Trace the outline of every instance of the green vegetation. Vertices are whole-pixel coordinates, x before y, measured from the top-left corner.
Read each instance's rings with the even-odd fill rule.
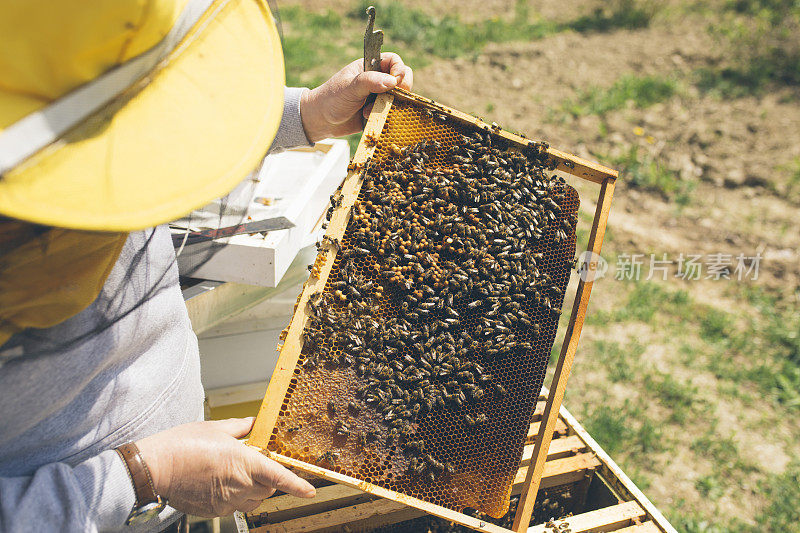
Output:
[[[754,528],[753,531],[796,532],[800,531],[800,486],[800,462],[795,461],[783,473],[772,476],[762,484],[761,488],[770,503],[757,518],[758,529]]]
[[[576,117],[591,114],[602,115],[608,112],[624,108],[629,105],[639,108],[644,108],[671,98],[677,91],[677,83],[672,79],[655,76],[644,76],[626,75],[619,78],[610,88],[604,89],[594,87],[582,92],[576,99],[565,102],[562,107],[567,112]]]
[[[800,3],[794,0],[729,0],[726,5],[726,13],[709,29],[723,45],[730,60],[716,66],[698,71],[697,83],[700,88],[717,93],[725,97],[738,96],[762,92],[768,84],[780,84],[800,86]]]
[[[571,29],[581,32],[595,31],[606,32],[618,29],[637,29],[647,27],[657,12],[657,3],[648,1],[628,0],[612,0],[595,9],[591,14],[581,16],[567,24]]]
[[[739,452],[739,447],[733,438],[719,434],[716,420],[712,419],[711,427],[701,436],[693,440],[691,444],[691,450],[697,454],[712,460],[715,474],[721,477],[728,478],[728,483],[736,483],[743,473],[755,471],[755,467],[742,459]]]
[[[719,343],[729,339],[733,331],[733,320],[729,314],[716,309],[710,308],[699,317],[700,321],[700,335],[703,340],[710,343]]]
[[[660,194],[666,199],[670,199],[679,207],[686,206],[691,200],[691,195],[696,185],[694,182],[681,179],[676,171],[666,167],[663,162],[647,153],[640,153],[640,147],[634,144],[629,147],[628,151],[617,157],[607,157],[603,159],[610,162],[611,166],[619,169],[621,178],[631,187]]]
[[[690,415],[700,404],[697,387],[690,383],[677,380],[671,374],[655,371],[645,376],[644,383],[649,395],[651,395],[665,407],[670,410],[669,420],[679,424],[685,423]]]
[[[401,43],[407,46],[422,59],[426,54],[446,58],[453,58],[478,52],[489,42],[533,41],[566,28],[554,22],[539,20],[530,21],[530,14],[525,0],[516,1],[513,16],[508,20],[494,18],[474,23],[463,22],[456,15],[431,16],[419,10],[407,8],[401,2],[377,1],[359,2],[349,15],[353,20],[363,21],[365,10],[368,5],[375,5],[380,18],[378,26],[391,36],[392,43]]]
[[[660,425],[650,418],[640,405],[626,399],[622,407],[612,407],[605,405],[594,406],[590,413],[582,418],[582,423],[587,430],[606,452],[612,455],[623,453],[634,458],[634,465],[647,467],[646,454],[656,453],[663,450],[667,444],[667,437],[662,433]],[[640,463],[635,461],[635,457],[641,457],[644,462]]]
[[[710,522],[701,515],[697,513],[677,512],[670,520],[679,532],[684,533],[742,533],[743,530],[738,527],[732,528],[727,527]],[[681,508],[683,505],[678,504],[675,508]]]
[[[602,117],[599,126],[601,135],[605,136],[607,129],[605,114],[629,107],[642,109],[671,98],[679,92],[679,86],[675,79],[655,76],[624,75],[608,88],[592,87],[582,91],[573,99],[567,100],[561,104],[561,111],[568,116],[576,117],[595,115]],[[682,180],[676,171],[667,167],[659,158],[653,155],[643,146],[631,144],[625,152],[615,157],[603,154],[597,154],[599,159],[620,170],[621,177],[626,185],[643,190],[660,194],[666,199],[670,199],[680,208],[686,206],[690,201],[692,192],[696,184],[690,181]],[[648,142],[655,142],[651,137]]]
[[[646,323],[653,323],[657,313],[661,312],[666,315],[685,316],[691,312],[691,301],[687,292],[683,290],[672,291],[664,288],[663,284],[645,281],[635,283],[631,291],[628,295],[626,303],[610,312],[599,311],[587,317],[587,321],[592,324],[606,324],[610,322],[623,322],[638,321]]]
[[[432,16],[397,2],[385,1],[356,1],[350,12],[343,16],[332,10],[312,12],[298,5],[281,7],[280,14],[283,27],[283,46],[287,83],[291,86],[316,86],[326,80],[335,70],[362,55],[361,42],[366,6],[375,4],[379,14],[378,26],[389,36],[392,49],[402,54],[408,63],[420,68],[429,63],[431,57],[452,58],[478,53],[489,43],[538,40],[554,33],[571,30],[580,32],[609,31],[619,28],[633,29],[647,27],[656,11],[654,3],[640,0],[615,0],[587,15],[565,23],[545,20],[531,13],[526,0],[516,0],[512,16],[505,18],[497,17],[473,23],[462,22],[456,15]],[[608,111],[632,99],[637,106],[646,106],[669,97],[675,90],[674,82],[667,80],[631,78],[614,87],[610,94],[587,93],[587,105]],[[495,104],[487,103],[485,112],[492,113]]]
[[[781,165],[775,170],[788,175],[785,183],[780,186],[773,185],[773,191],[794,202],[800,202],[800,157],[794,157],[789,164]]]
[[[639,368],[638,361],[645,349],[643,345],[636,341],[624,346],[615,341],[598,340],[594,342],[592,351],[593,353],[592,357],[596,357],[605,367],[608,373],[609,379],[613,382],[631,382],[636,378]]]
[[[595,339],[586,357],[606,371],[606,375],[595,380],[599,390],[610,390],[609,383],[621,383],[633,392],[601,404],[584,403],[580,419],[592,436],[638,480],[646,482],[660,466],[657,457],[670,457],[680,449],[697,457],[698,475],[693,482],[695,496],[686,495],[686,500],[663,507],[678,532],[742,533],[800,531],[797,504],[800,499],[800,462],[795,461],[783,474],[768,474],[741,454],[733,431],[716,417],[717,396],[738,404],[755,387],[757,400],[771,402],[790,413],[797,408],[800,388],[800,312],[793,299],[754,288],[733,289],[732,297],[753,307],[748,317],[694,301],[686,291],[671,289],[662,283],[636,282],[613,310],[590,314],[586,323],[593,327],[639,323],[651,328],[645,346],[654,345],[677,352],[670,364],[678,364],[691,371],[691,376],[702,376],[705,370],[713,371],[715,382],[709,389],[707,377],[701,381],[680,377],[660,363],[657,368],[649,362],[640,333],[626,341]],[[699,497],[708,504],[744,491],[758,490],[767,503],[757,516],[758,527],[736,518],[709,519],[717,513],[696,506]],[[695,434],[687,443],[683,436]]]
[[[731,342],[754,354],[759,354],[759,360],[764,363],[758,368],[754,378],[764,389],[774,395],[779,402],[790,408],[800,409],[800,310],[792,298],[782,298],[758,288],[746,288],[744,295],[757,312],[751,317],[748,330],[735,336]]]
[[[315,86],[325,81],[337,69],[361,55],[358,40],[349,28],[345,27],[343,17],[331,10],[320,13],[310,12],[299,6],[294,5],[281,8],[280,15],[283,27],[283,47],[287,85],[292,86]],[[346,35],[352,36],[351,43],[341,41]]]
[[[418,68],[426,64],[430,56],[453,58],[477,53],[489,43],[534,41],[561,31],[604,32],[622,28],[635,29],[648,26],[656,11],[656,3],[646,0],[611,0],[591,13],[566,22],[545,20],[531,12],[527,0],[516,0],[512,14],[507,18],[495,17],[474,23],[462,21],[457,15],[431,16],[418,9],[410,8],[401,3],[386,0],[370,1],[354,1],[353,7],[344,17],[333,11],[311,12],[297,4],[281,7],[280,17],[284,27],[284,51],[289,84],[308,83],[306,74],[324,65],[331,67],[330,62],[336,65],[360,57],[366,6],[375,5],[379,14],[377,26],[385,31],[392,48],[401,53]]]
[[[693,350],[688,348],[687,365],[695,366],[696,361],[705,361],[704,367],[720,379],[729,380],[739,385],[731,388],[738,391],[742,383],[751,383],[762,389],[763,393],[790,409],[800,408],[800,310],[789,300],[756,288],[744,288],[742,296],[754,309],[744,325],[736,322],[733,315],[710,306],[693,302],[686,290],[667,290],[662,283],[651,282],[635,282],[624,304],[610,311],[597,311],[587,317],[587,325],[639,322],[659,327],[680,329],[684,336],[690,334],[686,324],[696,324],[696,334],[701,344]],[[611,381],[627,381],[632,372],[641,373],[641,368],[626,368],[637,362],[644,350],[636,341],[627,346],[598,340],[593,347],[593,353],[605,363]],[[691,385],[678,382],[668,375],[656,374],[647,375],[645,382],[649,390],[657,394],[659,401],[673,408],[672,418],[683,419],[697,392]]]

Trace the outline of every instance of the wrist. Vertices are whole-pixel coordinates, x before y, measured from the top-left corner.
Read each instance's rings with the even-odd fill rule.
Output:
[[[305,90],[300,98],[300,111],[302,126],[309,141],[313,143],[331,136],[328,125],[324,119],[323,114],[317,107],[317,89]]]
[[[158,452],[158,447],[157,442],[153,442],[153,437],[148,437],[135,442],[138,448],[143,460],[147,466],[155,492],[163,497],[168,498],[170,473],[169,474],[170,460],[164,460]]]
[[[166,500],[156,491],[149,468],[136,443],[131,442],[118,446],[115,450],[123,460],[128,471],[134,491],[136,500],[126,520],[126,525],[139,525],[153,520],[163,511],[167,504]]]

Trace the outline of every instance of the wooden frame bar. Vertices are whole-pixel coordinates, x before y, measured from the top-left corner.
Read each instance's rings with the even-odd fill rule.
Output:
[[[529,469],[526,484],[529,486],[521,498],[513,526],[515,532],[524,531],[528,526],[531,518],[546,455],[543,451],[548,449],[563,399],[568,378],[570,373],[584,321],[593,284],[594,270],[597,264],[592,262],[587,266],[592,270],[584,273],[587,280],[579,282],[571,316],[550,389],[542,422],[533,453],[534,467]],[[587,249],[599,257],[616,181],[612,177],[601,183],[600,197],[597,204]]]
[[[317,259],[322,262],[318,277],[310,277],[300,297],[275,369],[248,443],[258,448],[278,462],[328,480],[343,484],[453,521],[477,530],[501,533],[509,530],[459,512],[371,484],[349,476],[268,451],[267,447],[302,349],[302,334],[307,318],[305,308],[310,295],[323,289],[334,262],[335,250],[326,248]],[[587,309],[592,283],[580,281],[568,327],[534,445],[524,479],[514,479],[521,497],[513,528],[516,533],[528,528],[536,495],[540,485],[551,440],[557,425],[558,415]],[[353,159],[350,171],[342,187],[342,206],[334,211],[327,233],[331,238],[341,239],[345,231],[352,207],[359,193],[362,180],[361,169],[373,155],[377,142],[367,143],[365,139],[379,139],[393,102],[397,98],[447,114],[450,118],[481,130],[489,130],[508,141],[510,145],[522,148],[532,141],[485,123],[469,115],[404,90],[397,89],[378,96]],[[556,163],[556,168],[577,177],[600,185],[600,192],[590,235],[588,249],[596,254],[600,253],[617,175],[616,171],[549,147],[547,153]]]
[[[612,531],[616,533],[677,533],[657,509],[591,437],[562,404],[557,427],[563,427],[564,431],[556,431],[550,445],[539,491],[566,486],[573,494],[584,484],[600,481],[607,499],[602,507],[595,507],[595,502],[586,501],[590,509],[554,521],[557,526],[565,524],[575,533],[596,533],[600,531]],[[318,488],[317,498],[310,500],[281,495],[267,499],[255,510],[247,514],[247,529],[252,533],[333,533],[349,529],[356,530],[363,525],[371,527],[393,524],[423,516],[423,511],[396,502],[385,500],[351,487],[335,484]],[[549,392],[543,388],[531,424],[531,434],[536,435]],[[518,484],[513,487],[513,494],[520,494],[527,476],[521,464]],[[541,520],[536,526],[532,525],[529,531],[550,531]],[[526,445],[524,454],[529,456],[534,445]],[[633,503],[638,503],[642,511],[637,510]],[[587,456],[591,459],[587,468]],[[566,458],[571,461],[559,461]]]

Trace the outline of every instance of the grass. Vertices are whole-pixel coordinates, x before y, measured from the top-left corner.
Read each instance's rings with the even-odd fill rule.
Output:
[[[743,473],[753,472],[756,468],[741,457],[738,445],[732,437],[720,435],[717,421],[712,418],[712,422],[705,433],[693,440],[690,447],[691,451],[712,461],[714,472],[719,476],[726,478],[729,483],[737,483]]]
[[[770,476],[761,486],[765,496],[770,502],[757,518],[758,528],[752,531],[768,531],[794,533],[800,532],[800,478],[800,462],[795,461],[782,473]]]
[[[644,459],[647,454],[656,453],[664,449],[666,439],[657,423],[648,417],[640,405],[635,405],[631,400],[627,399],[621,408],[612,407],[604,405],[595,406],[587,416],[583,417],[582,423],[587,430],[606,452],[612,455],[624,453],[634,457],[640,456]],[[646,461],[641,463],[634,463],[641,467],[647,466]]]
[[[625,346],[615,341],[599,340],[594,342],[592,351],[593,353],[592,357],[598,359],[605,367],[608,373],[608,378],[613,382],[630,382],[634,380],[637,374],[638,366],[636,363],[644,352],[646,348],[636,340]]]
[[[605,118],[608,113],[631,107],[641,109],[646,108],[669,99],[679,93],[679,86],[675,79],[659,76],[623,75],[608,88],[592,87],[579,93],[575,98],[564,101],[560,107],[561,113],[574,117],[596,115],[601,118],[599,126],[601,136],[605,137],[607,127]],[[598,158],[619,169],[625,184],[634,188],[659,194],[664,198],[671,200],[679,210],[690,203],[692,193],[696,185],[694,181],[688,181],[681,179],[677,171],[670,168],[646,148],[637,144],[631,144],[627,150],[616,156],[596,154]],[[558,117],[558,112],[551,111],[551,118]],[[651,137],[647,137],[648,144],[656,141]]]
[[[715,36],[725,52],[726,60],[717,65],[699,70],[697,74],[697,86],[704,90],[715,93],[723,97],[735,97],[753,94],[761,94],[769,86],[791,86],[800,87],[800,4],[794,0],[728,0],[724,11],[708,29]]]
[[[734,529],[717,524],[712,523],[703,516],[697,513],[681,511],[670,518],[670,521],[677,530],[682,533],[741,533],[742,529]]]
[[[686,422],[688,418],[700,405],[697,387],[688,382],[680,381],[668,373],[656,371],[645,376],[644,383],[649,395],[652,396],[670,411],[668,419],[672,422],[682,424]]]
[[[659,194],[666,199],[670,199],[680,208],[689,204],[696,184],[692,181],[682,180],[676,171],[667,167],[663,162],[642,150],[634,144],[629,147],[628,151],[617,157],[606,156],[603,160],[610,161],[611,166],[620,169],[620,175],[626,184],[634,188]]]
[[[280,15],[283,28],[283,47],[286,75],[286,81],[288,86],[316,86],[323,82],[338,69],[362,54],[358,47],[359,38],[343,41],[343,35],[352,35],[351,29],[346,27],[344,17],[331,10],[318,13],[308,11],[299,6],[293,5],[280,8]]]
[[[478,53],[487,43],[518,42],[537,40],[552,34],[569,30],[581,32],[606,32],[621,28],[636,29],[648,26],[657,11],[655,3],[641,0],[612,0],[591,13],[566,22],[559,22],[542,19],[531,12],[527,0],[517,0],[514,4],[513,15],[507,18],[494,17],[474,23],[461,21],[456,15],[432,16],[419,10],[406,7],[401,2],[384,1],[357,2],[349,14],[352,20],[363,21],[366,7],[374,3],[378,14],[378,26],[390,37],[393,44],[400,42],[423,58],[426,54],[446,58],[452,58]]]
[[[784,183],[779,186],[773,185],[774,192],[778,193],[787,199],[794,202],[800,202],[800,157],[794,157],[789,163],[778,166],[777,171],[788,176]]]
[[[600,325],[612,322],[626,322],[637,321],[652,324],[658,312],[662,312],[668,315],[684,316],[691,311],[690,307],[692,304],[689,294],[683,290],[672,291],[664,288],[662,283],[646,282],[635,282],[632,289],[629,293],[625,304],[611,311],[599,311],[587,317],[587,323]]]
[[[489,42],[529,41],[539,39],[556,32],[563,31],[564,27],[555,22],[538,19],[532,21],[525,1],[516,1],[513,16],[508,19],[494,18],[473,23],[462,22],[456,15],[432,16],[421,11],[407,7],[398,2],[383,1],[358,2],[349,15],[354,20],[363,20],[366,7],[372,4],[376,7],[379,19],[377,24],[391,40],[393,44],[400,43],[413,50],[421,58],[430,55],[446,58],[454,58],[479,52]]]
[[[686,291],[666,289],[662,282],[634,282],[623,305],[609,311],[598,311],[587,316],[587,325],[606,326],[610,323],[641,322],[661,329],[672,328],[684,335],[696,334],[700,343],[692,348],[684,346],[681,358],[693,366],[698,363],[716,377],[737,384],[729,389],[738,391],[745,382],[757,386],[765,396],[789,409],[800,409],[800,309],[791,299],[753,287],[745,287],[737,297],[752,307],[752,312],[742,320],[735,315],[708,305],[695,303]],[[642,370],[628,367],[643,355],[643,347],[635,341],[627,346],[601,339],[593,344],[593,352],[605,365],[611,382],[629,381],[632,373],[638,373]],[[645,384],[657,394],[663,405],[673,405],[673,418],[683,419],[695,393],[690,386],[676,381],[667,375],[651,374]]]
[[[592,342],[589,358],[598,362],[607,373],[592,379],[592,385],[608,399],[600,403],[583,403],[580,419],[590,433],[627,471],[646,483],[667,462],[679,459],[697,465],[697,473],[684,500],[662,504],[662,509],[680,532],[717,533],[800,532],[797,503],[800,499],[800,462],[795,461],[784,473],[771,474],[741,452],[734,432],[714,415],[718,399],[726,387],[739,391],[757,388],[753,409],[774,403],[775,416],[790,416],[795,407],[790,395],[800,390],[800,385],[785,368],[796,368],[800,356],[800,310],[792,298],[750,287],[732,289],[730,296],[751,309],[747,314],[736,308],[723,310],[693,300],[686,291],[673,289],[661,282],[639,282],[621,285],[627,292],[613,309],[588,315],[587,326],[608,328],[612,324],[642,323],[651,329],[650,335],[638,333],[628,341],[601,338]],[[757,519],[757,526],[736,516],[730,517],[718,503],[732,498],[738,501],[742,492],[763,503],[757,511],[744,514]],[[708,364],[720,365],[708,389],[668,369],[675,363],[700,376]],[[643,346],[661,345],[666,352],[656,368],[649,362]],[[610,393],[614,382],[629,390],[619,399]],[[744,405],[740,399],[728,399],[731,406]]]
[[[734,337],[734,341],[744,349],[757,354],[764,362],[754,379],[762,388],[775,396],[778,402],[795,409],[800,409],[800,311],[796,301],[797,295],[788,298],[759,288],[747,287],[743,291],[743,296],[754,308],[756,312],[750,318],[750,326],[746,332]]]
[[[733,320],[730,314],[716,309],[709,309],[699,317],[700,321],[700,335],[703,340],[710,343],[716,343],[723,342],[731,336],[733,329]]]
[[[630,106],[638,108],[646,108],[660,102],[667,100],[677,93],[678,87],[675,80],[658,76],[647,76],[625,75],[618,79],[611,87],[604,89],[597,87],[590,88],[580,93],[576,99],[565,102],[562,107],[566,112],[576,117],[590,114],[601,115]]]
[[[710,474],[698,478],[695,482],[695,488],[704,498],[718,499],[725,493],[724,488],[719,478],[714,474]]]
[[[591,14],[581,16],[568,23],[568,27],[579,32],[607,32],[617,29],[638,29],[648,27],[658,10],[656,3],[636,0],[612,0],[595,9]]]

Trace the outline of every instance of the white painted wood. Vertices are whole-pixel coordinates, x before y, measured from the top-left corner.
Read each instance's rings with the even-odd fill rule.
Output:
[[[294,228],[270,232],[266,236],[254,235],[236,235],[228,238],[185,246],[178,258],[179,270],[196,278],[271,287],[277,286],[300,249],[322,236],[316,229],[327,207],[330,197],[346,176],[349,159],[349,144],[340,139],[320,141],[315,147],[292,150],[268,156],[255,182],[244,183],[231,193],[229,200],[237,209],[248,208],[247,213],[269,213],[269,216],[284,216],[295,224]],[[247,206],[253,196],[273,199],[274,205],[268,208],[256,205]],[[226,212],[221,224],[226,225],[247,221],[242,213],[230,215]],[[218,201],[210,207],[212,212],[220,207]]]

